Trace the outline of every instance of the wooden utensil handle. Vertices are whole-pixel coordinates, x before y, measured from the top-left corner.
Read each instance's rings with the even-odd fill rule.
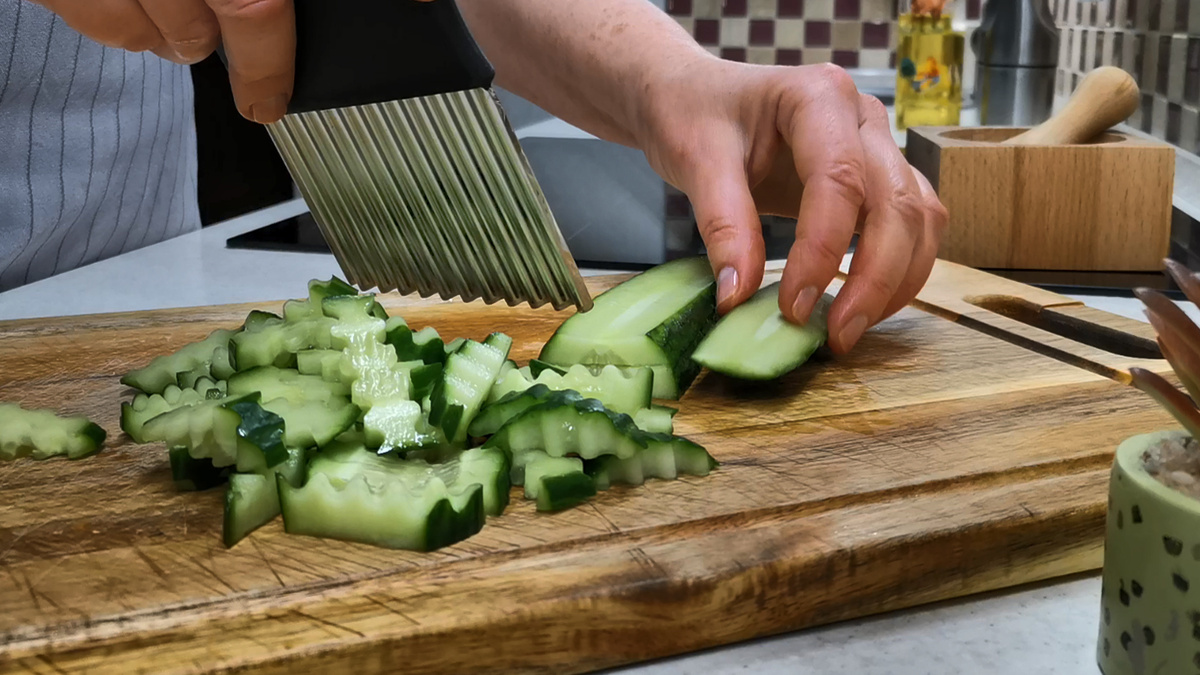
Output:
[[[1130,75],[1122,69],[1110,66],[1104,66],[1091,71],[1083,80],[1063,109],[1043,123],[1002,143],[1012,145],[1063,145],[1084,143],[1093,139],[1106,130],[1122,122],[1132,114],[1139,104],[1140,96],[1138,85]]]

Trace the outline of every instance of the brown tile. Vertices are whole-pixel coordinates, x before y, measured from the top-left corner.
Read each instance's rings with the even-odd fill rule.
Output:
[[[667,13],[676,16],[692,16],[693,9],[692,0],[667,0]]]
[[[861,44],[863,48],[887,48],[889,45],[891,24],[885,23],[863,23],[862,27]]]
[[[722,11],[722,16],[733,17],[744,17],[748,15],[747,0],[724,0]]]
[[[966,18],[969,20],[977,20],[981,18],[981,8],[982,4],[981,0],[967,0],[966,5]]]
[[[804,12],[805,4],[804,0],[778,0],[778,17],[800,18],[804,16]]]
[[[844,68],[857,68],[859,64],[859,55],[858,51],[848,50],[834,50],[832,56],[832,62]]]
[[[715,45],[719,44],[720,38],[720,24],[719,20],[713,19],[697,19],[695,22],[695,37],[696,41],[703,45]]]
[[[820,21],[809,21],[805,23],[805,47],[828,47],[831,45],[832,33],[831,23]]]
[[[832,32],[832,47],[836,50],[852,50],[856,52],[861,48],[861,42],[862,24],[855,22],[848,22],[842,21],[833,23]]]
[[[749,44],[752,46],[775,46],[775,21],[767,19],[751,19],[749,27]]]
[[[802,64],[802,51],[799,49],[784,48],[776,50],[776,64],[786,66],[797,66]]]
[[[834,7],[834,19],[853,19],[858,20],[861,16],[861,0],[835,0]]]
[[[720,49],[720,55],[722,59],[733,61],[746,62],[747,52],[746,48],[738,47],[725,47]]]

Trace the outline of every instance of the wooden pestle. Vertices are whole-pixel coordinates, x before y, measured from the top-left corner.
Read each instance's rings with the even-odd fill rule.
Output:
[[[1048,120],[1003,142],[1008,145],[1063,145],[1087,143],[1103,132],[1127,119],[1137,108],[1140,98],[1139,88],[1133,78],[1125,71],[1117,67],[1105,66],[1095,69],[1086,75],[1066,105]]]

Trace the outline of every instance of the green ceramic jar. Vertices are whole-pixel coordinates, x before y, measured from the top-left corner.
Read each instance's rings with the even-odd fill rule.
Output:
[[[1184,431],[1165,431],[1131,437],[1118,447],[1110,479],[1102,584],[1101,619],[1096,659],[1104,675],[1132,675],[1200,672],[1200,502],[1163,485],[1148,474],[1140,461],[1145,450],[1164,438],[1187,438]]]

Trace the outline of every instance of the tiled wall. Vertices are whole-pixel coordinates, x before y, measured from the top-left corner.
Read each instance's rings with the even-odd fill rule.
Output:
[[[1082,76],[1097,66],[1110,65],[1121,67],[1135,76],[1142,93],[1142,105],[1130,120],[1130,124],[1190,152],[1200,152],[1200,0],[1050,0],[1057,23],[1062,31],[1056,94],[1058,105],[1067,99]]]
[[[667,0],[667,10],[709,50],[727,59],[766,64],[796,65],[832,62],[848,68],[888,69],[895,66],[897,0]],[[979,17],[981,0],[955,0],[947,9],[954,16],[974,21]]]

